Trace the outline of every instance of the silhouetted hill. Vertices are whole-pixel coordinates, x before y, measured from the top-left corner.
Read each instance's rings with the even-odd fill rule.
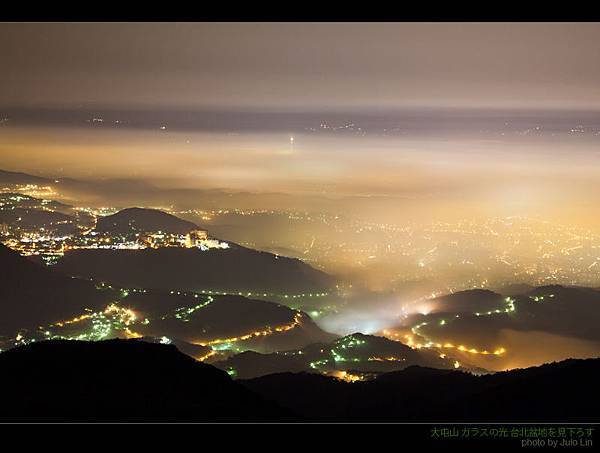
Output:
[[[237,377],[245,379],[261,376],[272,373],[289,372],[336,372],[343,371],[363,373],[380,373],[403,369],[414,365],[429,366],[437,368],[453,368],[453,361],[446,358],[441,358],[435,351],[424,349],[419,350],[413,349],[399,342],[376,336],[357,333],[331,341],[312,344],[299,350],[277,352],[269,354],[241,353],[224,360],[213,364],[218,367],[225,370],[234,370]]]
[[[236,378],[245,379],[249,379],[276,373],[283,373],[287,372],[292,373],[308,372],[314,370],[310,370],[309,365],[303,357],[296,354],[275,353],[263,354],[253,351],[246,351],[235,355],[228,359],[211,363],[216,367],[233,373]]]
[[[19,172],[13,172],[4,170],[0,170],[0,183],[5,184],[50,184],[51,180],[50,179]]]
[[[597,327],[600,322],[600,292],[590,288],[568,287],[553,285],[536,288],[522,295],[512,296],[513,311],[505,311],[509,306],[507,300],[500,300],[495,307],[490,307],[491,311],[477,310],[480,316],[473,313],[462,313],[459,319],[445,317],[447,321],[443,327],[433,321],[419,330],[436,341],[444,341],[449,338],[457,342],[473,342],[488,347],[502,340],[500,333],[504,328],[520,332],[539,331],[554,335],[566,336],[591,341],[600,341],[600,332]],[[481,299],[481,305],[489,297],[484,294]],[[475,301],[480,291],[473,295]]]
[[[460,291],[455,293],[442,296],[435,298],[434,301],[437,311],[448,312],[470,312],[485,311],[497,308],[502,303],[503,295],[484,289],[471,289],[473,290]]]
[[[47,341],[16,348],[0,354],[0,421],[228,421],[281,420],[290,419],[290,412],[262,398],[230,378],[225,372],[199,362],[179,352],[174,346],[154,344],[131,340],[110,340],[101,342]]]
[[[531,368],[481,376],[476,376],[458,371],[413,367],[400,371],[381,375],[372,381],[348,383],[319,375],[303,373],[299,374],[283,373],[239,382],[265,397],[293,410],[309,420],[350,421],[494,421],[514,422],[557,421],[562,420],[596,422],[600,420],[597,408],[600,403],[600,394],[596,388],[600,373],[600,359],[572,360]]]
[[[401,371],[383,374],[370,381],[351,383],[317,374],[299,373],[273,374],[256,379],[232,381],[225,372],[187,357],[171,345],[153,344],[135,340],[111,340],[99,342],[54,341],[34,343],[0,353],[0,421],[291,421],[444,421],[535,422],[546,421],[599,422],[600,416],[597,410],[600,400],[596,387],[600,374],[600,359],[570,360],[538,367],[480,376],[452,370],[441,370],[412,366]]]
[[[516,296],[515,304],[517,316],[513,321],[514,327],[520,330],[534,329],[596,341],[600,341],[600,331],[597,327],[600,323],[600,292],[590,288],[576,287],[566,287],[555,285],[537,288],[524,295]]]
[[[159,338],[149,337],[143,337],[138,339],[144,342],[158,344],[172,344],[181,352],[197,360],[201,360],[205,357],[211,352],[211,348],[207,346],[196,345],[177,339],[169,339],[168,338],[166,342],[164,337]]]
[[[58,269],[70,275],[88,277],[122,286],[191,290],[214,289],[233,291],[247,291],[274,292],[283,294],[324,291],[331,287],[334,282],[330,276],[313,268],[297,259],[283,257],[230,244],[229,249],[210,249],[205,251],[195,248],[167,248],[136,250],[70,250],[56,265]]]
[[[195,224],[159,210],[134,207],[122,210],[112,215],[98,218],[98,221],[95,230],[99,232],[113,234],[124,234],[161,231],[164,233],[181,234],[185,234],[193,230],[200,228]]]
[[[31,261],[21,256],[16,252],[0,244],[0,301],[2,313],[0,317],[0,335],[12,335],[22,328],[34,328],[41,324],[72,317],[79,314],[86,308],[96,308],[104,306],[109,301],[109,294],[97,291],[92,283],[64,276]]]

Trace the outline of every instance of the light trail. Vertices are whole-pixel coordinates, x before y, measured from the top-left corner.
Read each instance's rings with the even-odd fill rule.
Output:
[[[192,343],[203,346],[209,346],[227,343],[233,343],[247,340],[258,337],[271,335],[278,332],[285,332],[293,329],[301,325],[302,316],[302,312],[297,312],[294,317],[293,321],[291,323],[273,328],[269,327],[265,329],[251,332],[243,335],[222,339],[216,339],[205,342],[198,342]]]
[[[455,349],[462,352],[466,352],[471,354],[490,355],[501,355],[505,353],[506,349],[502,347],[497,348],[493,351],[484,350],[480,350],[476,348],[463,345],[456,345],[451,342],[433,342],[429,341],[425,343],[414,343],[413,336],[406,334],[403,338],[407,339],[406,345],[414,349],[419,349],[423,348],[427,349],[431,348],[444,349]]]
[[[368,361],[388,362],[395,362],[406,361],[406,359],[404,358],[399,358],[391,356],[389,357],[370,357],[369,356]]]
[[[204,355],[195,359],[201,362],[203,362],[209,358],[217,354],[217,351],[213,350],[211,350],[211,351]]]
[[[84,320],[92,318],[93,314],[85,314],[78,317],[73,318],[73,319],[56,322],[52,324],[51,324],[47,327],[64,327],[62,326],[78,323]]]

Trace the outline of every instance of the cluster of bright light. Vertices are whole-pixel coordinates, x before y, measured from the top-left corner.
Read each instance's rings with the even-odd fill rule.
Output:
[[[335,349],[331,349],[331,353],[335,362],[346,362],[350,361],[355,362],[360,362],[360,358],[355,357],[353,358],[347,358],[339,354]]]
[[[479,317],[480,316],[492,315],[506,313],[510,313],[514,312],[516,308],[514,304],[515,300],[509,297],[507,297],[503,300],[506,302],[506,307],[503,309],[496,309],[481,313],[482,312],[475,312],[474,315]]]
[[[546,296],[530,296],[529,298],[534,301],[537,302],[543,302],[545,297],[553,298],[554,296],[554,294],[550,294]]]
[[[128,326],[137,320],[137,316],[134,311],[128,308],[120,307],[118,304],[114,303],[107,306],[104,311],[104,314],[109,315],[117,315],[125,326]]]
[[[368,361],[388,362],[403,362],[407,360],[404,358],[400,358],[392,356],[384,357],[378,357],[372,356],[374,357],[369,357]]]
[[[130,326],[138,322],[138,318],[136,314],[133,310],[119,306],[116,302],[106,306],[104,310],[97,312],[93,312],[88,309],[86,313],[70,319],[58,321],[48,325],[39,327],[37,334],[41,335],[43,339],[59,339],[89,341],[98,341],[117,336],[120,332],[129,338],[140,338],[142,335],[130,329]],[[72,334],[68,334],[55,330],[69,327],[78,324],[86,323],[90,323],[86,326],[83,326],[79,332]],[[15,339],[16,344],[22,344],[35,341],[35,333],[27,339],[23,333],[19,333]]]
[[[351,348],[365,344],[367,342],[364,340],[362,340],[353,336],[348,336],[341,339],[340,339],[335,342],[336,347],[341,347],[342,349]]]
[[[34,184],[19,184],[9,187],[4,187],[0,189],[0,191],[5,193],[10,192],[18,192],[28,196],[38,198],[55,197],[59,194],[53,190],[53,186],[42,186]]]
[[[350,383],[354,383],[355,382],[364,380],[363,376],[352,374],[346,371],[335,371],[337,372],[332,372],[331,375],[337,378]]]
[[[320,359],[322,360],[318,360],[311,362],[310,362],[309,366],[314,369],[316,369],[326,365],[329,361],[326,359]]]
[[[127,234],[106,234],[95,230],[98,217],[113,214],[117,211],[112,208],[101,208],[97,209],[82,207],[73,207],[73,214],[86,213],[91,217],[92,225],[76,223],[79,231],[71,235],[55,237],[42,229],[34,233],[24,231],[20,228],[9,229],[2,234],[7,237],[4,241],[6,245],[18,251],[23,255],[40,255],[50,264],[54,264],[67,250],[88,249],[138,250],[147,248],[174,247],[196,248],[203,251],[214,249],[227,249],[231,247],[228,243],[213,238],[209,238],[205,230],[194,230],[187,234],[179,234],[139,231],[130,223],[132,227],[131,232]],[[56,211],[47,205],[53,202],[49,199],[35,200],[22,195],[4,197],[11,202],[10,206],[0,202],[0,209],[16,209],[12,203],[32,209],[54,212]],[[22,193],[32,196],[55,197],[59,195],[49,187],[41,187],[34,185],[18,185],[1,190]],[[53,221],[54,225],[74,222],[70,220]],[[36,201],[36,205],[31,207],[25,203]],[[28,237],[33,234],[35,238]]]

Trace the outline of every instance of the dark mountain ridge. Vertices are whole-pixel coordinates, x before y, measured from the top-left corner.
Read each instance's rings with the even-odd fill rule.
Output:
[[[225,372],[187,357],[171,345],[151,344],[136,340],[110,340],[101,342],[45,341],[16,348],[0,354],[0,420],[7,422],[22,421],[390,421],[420,421],[539,422],[544,421],[599,422],[600,393],[596,389],[600,373],[600,359],[573,360],[482,376],[451,370],[442,370],[412,366],[401,371],[383,374],[370,381],[351,383],[317,374],[289,373],[274,374],[255,379],[233,381]]]
[[[471,289],[469,290],[461,291],[437,297],[434,300],[438,311],[445,312],[468,312],[485,311],[496,308],[502,303],[503,297],[501,294],[485,289]]]
[[[210,249],[205,251],[195,248],[181,248],[177,247],[137,250],[109,250],[93,249],[68,251],[56,265],[57,269],[69,275],[79,276],[112,283],[122,286],[132,286],[150,288],[174,288],[193,291],[207,289],[238,291],[254,291],[277,292],[282,294],[323,291],[333,286],[333,279],[328,275],[311,267],[297,259],[283,257],[231,244],[229,249]]]
[[[109,340],[100,342],[50,341],[34,343],[0,353],[0,421],[55,421],[59,422],[76,421],[98,422],[103,421],[160,421],[164,422],[197,421],[227,421],[286,420],[292,415],[274,403],[268,402],[231,379],[225,372],[199,362],[179,352],[174,346],[148,343],[134,340]]]
[[[600,377],[600,358],[580,360],[573,359],[536,367],[480,376],[453,370],[443,370],[413,366],[400,371],[383,374],[371,381],[351,383],[329,379],[323,376],[303,373],[297,374],[287,373],[270,375],[241,382],[249,388],[265,397],[293,410],[306,419],[325,421],[415,421],[540,422],[544,421],[599,422],[600,418],[597,408],[600,403],[600,394],[597,390],[597,382]]]

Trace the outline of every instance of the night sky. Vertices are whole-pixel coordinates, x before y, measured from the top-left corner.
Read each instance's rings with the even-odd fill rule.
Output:
[[[296,109],[393,108],[421,106],[537,108],[544,107],[596,109],[600,104],[600,27],[593,23],[392,23],[151,23],[96,23],[52,24],[3,24],[0,30],[2,69],[0,76],[0,106],[57,106],[98,105],[122,108],[167,106],[181,108],[275,109],[287,111]]]

